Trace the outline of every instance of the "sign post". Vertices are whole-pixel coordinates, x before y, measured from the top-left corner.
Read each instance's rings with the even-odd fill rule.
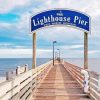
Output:
[[[84,32],[84,69],[88,69],[88,33],[86,32]]]
[[[33,69],[36,68],[36,33],[33,33],[33,60],[32,67]]]

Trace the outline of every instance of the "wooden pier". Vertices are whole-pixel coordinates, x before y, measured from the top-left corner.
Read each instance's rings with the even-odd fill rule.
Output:
[[[64,65],[56,61],[56,64],[53,66],[52,67],[48,74],[46,76],[43,80],[39,85],[35,91],[34,93],[33,91],[33,100],[90,100],[87,94],[83,93],[82,87],[80,85],[69,73],[64,66]]]
[[[85,81],[85,77],[81,72],[83,69],[79,67],[69,63],[65,61],[59,61],[61,62],[55,61],[55,65],[53,67],[53,61],[49,61],[49,62],[35,68],[36,69],[27,70],[23,73],[17,75],[11,79],[7,80],[4,82],[0,83],[0,100],[100,100],[100,75],[97,74],[93,72],[88,71],[89,75],[89,88],[87,94],[85,91],[84,93]]]

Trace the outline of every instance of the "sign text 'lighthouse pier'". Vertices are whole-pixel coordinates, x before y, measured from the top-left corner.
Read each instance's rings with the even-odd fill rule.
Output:
[[[87,32],[91,31],[90,30],[90,17],[85,14],[75,11],[69,10],[61,10],[57,9],[59,10],[51,10],[40,13],[36,15],[31,18],[31,32],[36,30],[47,26],[62,25],[68,25],[76,27],[81,29]]]

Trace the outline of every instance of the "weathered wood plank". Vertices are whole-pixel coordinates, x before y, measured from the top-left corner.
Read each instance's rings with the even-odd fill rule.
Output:
[[[62,64],[60,64],[57,62],[56,61],[54,68],[53,66],[47,75],[41,83],[40,81],[40,84],[34,92],[33,90],[33,100],[71,100],[70,98],[76,98],[75,100],[80,100],[80,99],[84,100],[84,98],[88,100],[89,100],[91,99],[87,98],[87,94],[84,94],[82,90],[82,89],[77,81],[72,77],[68,71],[68,70],[65,69],[69,67],[67,67],[65,68]],[[69,70],[71,71],[70,68]],[[77,76],[79,75],[78,73]],[[75,99],[71,99],[73,100]]]
[[[22,96],[23,99],[21,100],[25,100],[25,98],[30,98],[29,93],[30,95],[33,89],[32,87],[36,86],[36,82],[35,84],[37,78],[39,77],[37,77],[40,73],[40,77],[43,73],[46,74],[46,71],[48,70],[46,70],[48,67],[53,62],[51,61],[38,67],[34,69],[28,71],[15,77],[12,79],[4,82],[0,84],[0,100],[10,100],[8,99],[14,100],[18,100],[14,98],[20,98],[20,100]],[[43,79],[38,79],[38,80],[37,82],[41,80]]]

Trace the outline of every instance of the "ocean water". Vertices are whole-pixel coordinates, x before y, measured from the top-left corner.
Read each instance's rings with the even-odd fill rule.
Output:
[[[5,76],[6,72],[9,71],[15,70],[17,66],[22,66],[26,64],[28,64],[30,70],[32,67],[32,58],[0,58],[0,76]],[[37,66],[38,66],[49,61],[51,59],[47,58],[37,58]]]
[[[100,58],[90,58],[88,61],[88,69],[91,71],[98,72],[96,73],[100,74]],[[84,64],[84,59],[80,58],[68,58],[70,59],[65,59],[66,61],[76,65],[83,68]]]
[[[32,68],[32,59],[30,58],[2,58],[4,59],[0,58],[0,76],[5,76],[5,73],[8,71],[15,70],[17,66],[21,65],[20,66],[27,64],[28,64],[30,69]],[[100,74],[100,59],[89,59],[89,70],[94,71]],[[84,60],[80,58],[70,58],[68,59],[63,59],[66,60],[68,62],[69,62],[76,65],[80,67],[83,67],[84,65]],[[37,58],[37,66],[38,66],[49,61],[51,59],[47,58]]]

